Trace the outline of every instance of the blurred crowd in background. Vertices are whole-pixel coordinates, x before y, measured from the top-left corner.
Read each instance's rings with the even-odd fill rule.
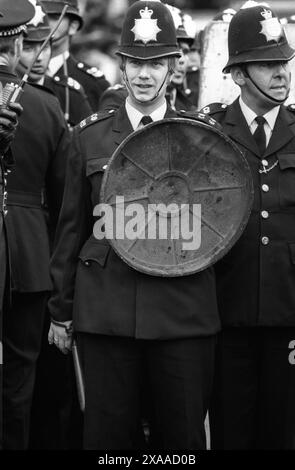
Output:
[[[72,45],[72,50],[75,56],[80,60],[97,67],[103,71],[109,82],[113,85],[121,81],[120,72],[115,54],[115,50],[118,43],[121,30],[122,22],[128,6],[135,2],[132,0],[79,0],[79,7],[84,19],[84,26],[80,32],[75,35]],[[195,28],[194,34],[196,39],[190,58],[192,67],[197,67],[199,63],[200,39],[200,33],[207,23],[215,17],[219,12],[227,8],[239,9],[244,2],[239,0],[166,0],[165,2],[180,9],[191,16],[193,20],[192,28]],[[268,2],[280,17],[294,14],[294,0],[278,0]]]

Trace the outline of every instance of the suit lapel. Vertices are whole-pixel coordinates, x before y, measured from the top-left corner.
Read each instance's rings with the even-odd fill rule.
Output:
[[[250,131],[249,127],[243,114],[240,107],[238,99],[232,105],[228,107],[223,127],[223,131],[233,140],[252,152],[260,159],[260,153],[255,140],[252,135]]]
[[[295,137],[295,126],[294,117],[290,116],[288,112],[283,105],[281,107],[273,131],[272,135],[265,153],[265,157],[275,153],[285,146],[289,141]]]

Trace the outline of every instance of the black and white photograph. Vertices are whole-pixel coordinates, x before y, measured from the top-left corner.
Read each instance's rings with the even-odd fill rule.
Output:
[[[277,462],[295,450],[295,0],[261,1],[235,0],[0,0],[0,451],[0,457],[11,463],[21,450],[21,459],[49,463],[114,466],[128,468],[144,465],[199,465],[224,459],[254,464],[253,451],[263,451],[263,457]]]

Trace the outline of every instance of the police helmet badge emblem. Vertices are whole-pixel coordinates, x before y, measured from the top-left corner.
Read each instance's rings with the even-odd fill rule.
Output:
[[[283,33],[283,29],[282,26],[279,21],[277,17],[272,17],[272,12],[269,10],[264,9],[261,13],[261,15],[264,19],[264,20],[260,22],[263,29],[259,32],[264,35],[267,41],[276,40],[274,41],[279,41]]]
[[[41,23],[44,23],[44,17],[46,16],[40,5],[37,5],[37,1],[35,0],[29,0],[30,2],[33,6],[35,10],[35,14],[31,21],[27,24],[36,27]]]
[[[153,10],[147,8],[146,6],[145,9],[141,9],[139,13],[140,13],[141,19],[135,19],[135,25],[131,30],[135,36],[135,41],[141,41],[145,44],[151,41],[157,41],[157,35],[161,30],[157,24],[158,19],[152,19]]]

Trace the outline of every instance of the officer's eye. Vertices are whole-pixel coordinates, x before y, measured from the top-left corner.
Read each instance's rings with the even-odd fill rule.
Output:
[[[24,44],[23,46],[23,50],[29,52],[34,50],[34,46],[28,44]]]
[[[140,61],[135,59],[131,59],[130,58],[129,63],[135,66],[139,66],[140,65]]]
[[[156,67],[163,65],[163,61],[161,60],[153,60],[152,63],[153,66]]]
[[[258,64],[262,69],[266,69],[270,70],[277,67],[286,67],[288,63],[288,61],[270,61],[266,62],[258,62]]]

